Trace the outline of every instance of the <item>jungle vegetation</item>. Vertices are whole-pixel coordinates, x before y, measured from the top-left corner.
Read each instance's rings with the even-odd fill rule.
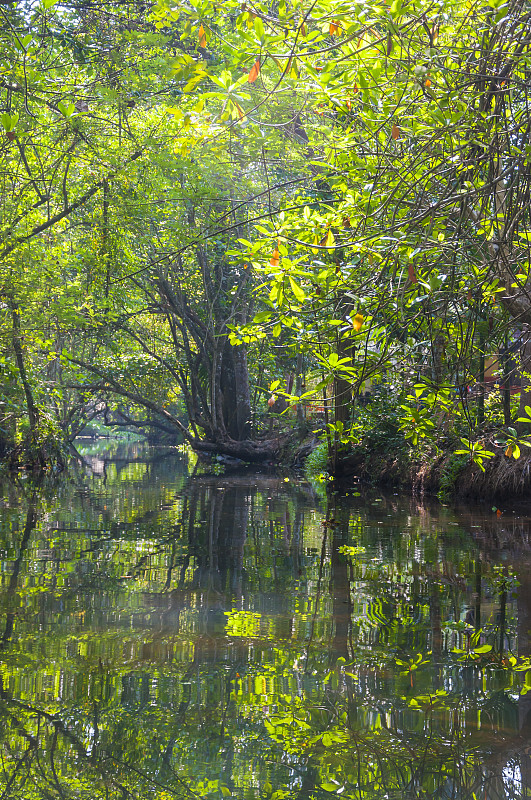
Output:
[[[95,0],[25,0],[0,4],[0,226],[0,443],[4,457],[19,465],[45,465],[93,419],[185,439],[193,448],[257,461],[277,458],[283,430],[320,430],[331,471],[383,413],[407,446],[418,452],[450,451],[483,464],[498,451],[508,459],[520,457],[531,415],[528,369],[531,357],[530,192],[531,162],[531,6],[527,0],[422,0],[246,2],[204,0],[106,3]]]

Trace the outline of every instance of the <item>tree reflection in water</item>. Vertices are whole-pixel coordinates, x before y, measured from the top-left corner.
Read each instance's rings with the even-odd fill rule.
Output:
[[[520,799],[531,792],[531,771],[528,749],[531,707],[521,656],[530,656],[531,599],[530,560],[525,551],[530,520],[511,520],[514,530],[502,561],[494,536],[508,535],[509,523],[465,511],[422,506],[401,498],[362,497],[332,500],[325,511],[303,483],[267,474],[188,475],[186,458],[136,447],[134,454],[88,455],[51,490],[5,486],[1,526],[2,570],[0,798],[16,800],[227,797],[320,800],[334,796],[363,800],[390,798]]]

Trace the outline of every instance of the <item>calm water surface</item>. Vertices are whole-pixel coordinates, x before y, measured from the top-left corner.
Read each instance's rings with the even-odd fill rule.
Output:
[[[490,506],[461,510],[366,490],[325,503],[303,481],[274,474],[193,472],[186,454],[138,445],[90,445],[55,486],[35,488],[27,477],[3,486],[0,519],[1,589],[0,622],[0,800],[158,800],[231,797],[246,800],[445,798],[491,800],[531,796],[531,579],[530,518],[507,509],[500,517]]]

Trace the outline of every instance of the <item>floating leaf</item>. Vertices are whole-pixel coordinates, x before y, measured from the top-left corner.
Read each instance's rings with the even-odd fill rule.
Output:
[[[248,78],[248,82],[251,83],[255,82],[260,72],[260,59],[257,59],[254,64],[249,73]]]

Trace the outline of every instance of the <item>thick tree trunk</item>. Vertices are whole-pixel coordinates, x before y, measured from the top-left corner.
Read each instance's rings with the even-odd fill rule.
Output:
[[[250,425],[251,413],[250,389],[247,357],[247,353],[244,346],[234,346],[232,349],[232,356],[234,365],[236,412],[236,421],[237,425],[238,439],[241,440],[248,436]]]
[[[222,356],[221,389],[223,396],[223,415],[225,428],[230,437],[237,441],[245,439],[248,433],[251,411],[249,379],[246,351],[243,346],[231,346],[227,338]]]

